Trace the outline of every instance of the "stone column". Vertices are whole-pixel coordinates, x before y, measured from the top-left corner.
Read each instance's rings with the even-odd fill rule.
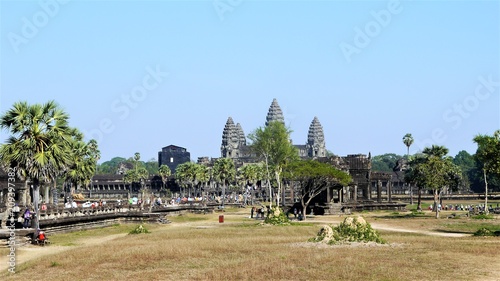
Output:
[[[356,185],[354,185],[353,192],[353,201],[356,202],[357,202],[357,190],[358,186]]]
[[[331,201],[331,187],[327,187],[327,203],[328,205]]]
[[[377,182],[377,202],[381,203],[381,195],[382,187],[382,183],[379,179]]]
[[[43,199],[45,200],[43,200],[46,204],[50,203],[49,194],[50,187],[49,186],[45,184],[43,187],[44,189],[44,194]]]
[[[386,189],[387,189],[388,202],[392,202],[392,182],[389,180],[387,183]]]

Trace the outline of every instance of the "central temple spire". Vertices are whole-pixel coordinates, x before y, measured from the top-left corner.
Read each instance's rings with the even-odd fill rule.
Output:
[[[268,112],[265,125],[267,126],[270,122],[274,121],[278,121],[284,124],[284,118],[283,113],[276,99],[277,98],[274,98]]]

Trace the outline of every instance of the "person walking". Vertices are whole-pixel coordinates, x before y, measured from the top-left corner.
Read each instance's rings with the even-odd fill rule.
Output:
[[[31,226],[30,221],[31,223],[32,214],[29,207],[28,206],[23,214],[23,220],[24,218],[23,224],[23,228],[29,228]]]

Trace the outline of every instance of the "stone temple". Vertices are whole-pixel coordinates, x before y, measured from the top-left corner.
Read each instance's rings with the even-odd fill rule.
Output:
[[[362,210],[385,209],[404,209],[405,205],[392,202],[391,195],[395,178],[391,173],[375,172],[371,171],[371,155],[353,154],[342,157],[327,153],[323,128],[318,118],[314,117],[309,127],[306,144],[293,144],[298,150],[299,156],[303,159],[315,159],[319,161],[328,163],[339,169],[349,173],[353,179],[353,183],[349,186],[328,189],[315,199],[314,205],[320,206],[325,213],[334,213],[341,208]],[[228,117],[222,133],[221,157],[233,159],[237,167],[249,163],[254,163],[258,161],[247,144],[244,131],[240,123],[235,123],[232,117]],[[285,122],[284,116],[277,100],[273,99],[268,111],[265,124],[266,126],[273,121]],[[210,165],[207,157],[201,157],[197,162]],[[291,199],[288,204],[293,203],[295,199]],[[281,201],[285,203],[285,198]]]
[[[245,163],[255,162],[255,158],[247,145],[245,134],[240,124],[233,121],[232,117],[229,117],[223,130],[221,149],[221,157],[234,159],[236,162]],[[323,128],[318,118],[314,117],[309,128],[307,142],[305,145],[293,145],[298,149],[300,158],[317,158],[326,157],[327,153],[324,135]],[[265,125],[267,126],[270,122],[277,121],[284,123],[284,118],[283,113],[276,99],[273,99],[266,117]]]

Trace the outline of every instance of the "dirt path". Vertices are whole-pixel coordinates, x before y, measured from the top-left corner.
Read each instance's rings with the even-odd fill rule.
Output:
[[[374,229],[381,230],[398,232],[411,233],[415,233],[434,236],[449,237],[464,237],[471,236],[470,234],[458,233],[439,232],[435,231],[418,230],[412,229],[401,228],[397,228],[380,224],[376,223],[371,223],[371,225]]]
[[[466,237],[471,235],[469,234],[460,233],[444,232],[432,231],[417,229],[413,229],[400,227],[396,227],[383,224],[379,223],[375,223],[371,222],[370,224],[374,229],[379,230],[398,232],[410,233],[414,233],[426,235],[445,237]],[[315,218],[307,220],[309,222],[322,223],[335,224],[340,223],[344,218],[338,218],[332,217],[330,220],[327,216],[326,219],[324,218],[317,219]]]
[[[96,245],[104,243],[117,238],[126,236],[128,233],[123,233],[121,234],[117,234],[105,236],[95,237],[87,237],[83,239],[75,241],[78,246],[64,246],[52,245],[41,247],[43,246],[31,245],[29,244],[16,249],[16,262],[18,267],[21,264],[29,261],[38,259],[44,256],[63,252],[77,249],[81,247]],[[7,260],[2,257],[0,264],[0,272],[7,271],[8,267]]]

